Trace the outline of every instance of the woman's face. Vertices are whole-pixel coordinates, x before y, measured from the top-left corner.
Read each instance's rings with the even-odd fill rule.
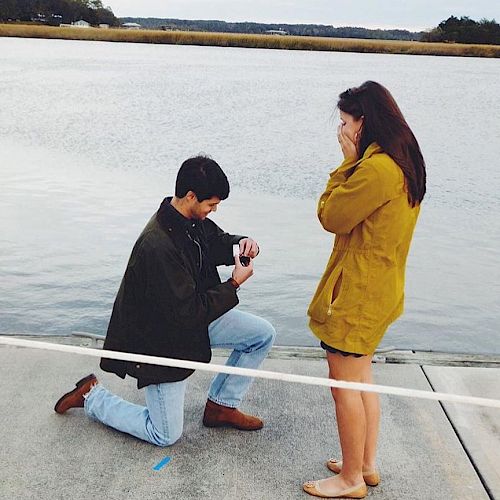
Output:
[[[357,144],[358,138],[362,127],[363,121],[363,115],[358,119],[356,119],[351,115],[340,110],[340,117],[341,127],[343,134],[347,136],[354,144]]]

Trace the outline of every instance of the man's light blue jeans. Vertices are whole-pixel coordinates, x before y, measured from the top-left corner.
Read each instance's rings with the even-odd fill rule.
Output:
[[[184,415],[184,398],[187,380],[177,382],[145,386],[146,407],[128,402],[110,392],[100,384],[96,385],[85,398],[85,411],[88,416],[120,431],[159,446],[170,446],[182,436]],[[272,325],[264,319],[242,311],[232,309],[209,325],[209,336],[211,347],[232,348],[233,350],[225,365],[246,368],[258,368],[268,353],[274,341],[276,333]],[[236,375],[218,374],[212,381],[207,398],[221,405],[235,408],[239,406],[253,379]]]

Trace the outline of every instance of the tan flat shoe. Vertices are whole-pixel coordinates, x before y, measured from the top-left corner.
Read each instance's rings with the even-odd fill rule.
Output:
[[[303,490],[310,495],[319,497],[324,498],[349,498],[360,499],[366,497],[367,493],[366,485],[364,482],[360,484],[342,491],[333,496],[322,492],[319,485],[319,481],[309,481],[303,484]]]
[[[377,486],[380,482],[380,476],[377,470],[371,471],[363,471],[363,478],[365,482],[368,486]],[[331,458],[327,461],[326,465],[329,470],[337,474],[341,473],[342,465],[342,461]]]

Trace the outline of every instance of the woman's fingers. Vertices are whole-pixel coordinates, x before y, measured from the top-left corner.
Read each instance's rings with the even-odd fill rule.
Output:
[[[343,126],[342,124],[338,126],[337,133],[339,143],[343,152],[344,158],[358,158],[358,152],[357,145],[350,139],[348,135],[344,133]]]
[[[337,135],[339,143],[342,145],[345,141],[346,136],[345,135],[343,132],[342,124],[341,123],[338,127],[337,131]]]

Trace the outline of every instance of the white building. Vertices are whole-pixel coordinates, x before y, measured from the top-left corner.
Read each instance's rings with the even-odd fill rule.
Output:
[[[83,20],[78,20],[80,21],[72,22],[71,24],[65,23],[61,23],[60,22],[59,27],[68,28],[90,28],[90,24],[87,22]]]
[[[126,29],[138,30],[141,29],[141,25],[137,23],[130,22],[122,24],[122,27]]]
[[[72,22],[72,26],[78,28],[89,28],[90,26],[90,25],[87,21],[83,20],[79,20],[73,23]]]
[[[110,25],[105,23],[101,23],[100,25],[99,23],[99,28],[103,29],[107,29],[111,26]]]
[[[278,29],[280,30],[267,30],[264,32],[265,34],[274,35],[282,35],[280,36],[288,35],[288,32],[284,30]]]

